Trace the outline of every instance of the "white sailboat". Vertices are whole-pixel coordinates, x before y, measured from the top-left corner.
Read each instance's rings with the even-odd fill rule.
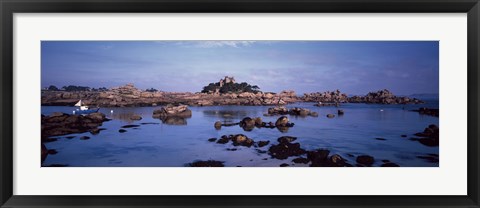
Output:
[[[89,106],[83,105],[82,100],[80,100],[73,106],[80,107],[80,108],[73,112],[76,113],[83,114],[87,114],[97,112],[99,111],[99,108],[91,109],[90,110]]]

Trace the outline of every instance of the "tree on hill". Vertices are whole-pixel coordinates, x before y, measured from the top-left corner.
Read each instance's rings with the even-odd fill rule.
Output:
[[[220,88],[220,82],[216,82],[218,83],[211,83],[208,85],[203,87],[202,93],[212,93],[216,92],[217,88],[220,93],[237,93],[248,92],[255,93],[259,92],[260,88],[256,85],[253,86],[245,82],[239,83],[229,82],[224,84]]]
[[[156,92],[159,90],[152,88],[148,89],[146,89],[146,92]]]
[[[58,91],[59,90],[56,86],[52,85],[50,85],[47,89],[47,90],[52,91]]]
[[[91,88],[90,91],[97,92],[102,92],[107,91],[109,90],[105,87],[99,87],[101,88],[96,89],[98,88]]]
[[[64,86],[63,85],[62,90],[69,91],[69,92],[72,91],[90,91],[90,87],[82,86],[78,86],[70,85],[68,86]]]

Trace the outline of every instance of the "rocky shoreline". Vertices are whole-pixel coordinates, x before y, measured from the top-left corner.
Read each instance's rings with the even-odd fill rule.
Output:
[[[99,113],[92,113],[84,116],[82,115],[72,115],[59,112],[55,112],[50,115],[41,115],[41,158],[42,164],[48,155],[53,155],[58,153],[55,149],[47,149],[44,143],[53,142],[57,140],[56,138],[50,138],[52,137],[78,133],[90,132],[93,135],[99,134],[102,131],[106,129],[102,128],[98,128],[106,121],[108,121],[111,119],[106,118],[105,114]],[[91,138],[87,136],[83,136],[79,138],[82,140],[87,140]],[[61,167],[66,166],[61,164],[56,164],[52,166]],[[68,138],[73,138],[73,136],[68,136]]]
[[[45,106],[72,106],[81,99],[87,105],[101,107],[133,107],[152,106],[172,104],[183,104],[191,106],[239,105],[263,106],[276,105],[283,105],[298,102],[318,102],[317,106],[336,105],[340,103],[364,103],[387,104],[419,104],[424,102],[415,98],[401,97],[396,96],[386,89],[375,92],[371,92],[364,96],[355,96],[349,97],[340,91],[328,92],[307,93],[302,96],[298,96],[294,91],[288,90],[278,93],[266,92],[218,93],[202,93],[180,92],[163,92],[159,91],[153,92],[140,90],[132,84],[126,84],[128,85],[112,88],[106,91],[99,92],[87,91],[70,92],[64,91],[42,91],[41,104]]]

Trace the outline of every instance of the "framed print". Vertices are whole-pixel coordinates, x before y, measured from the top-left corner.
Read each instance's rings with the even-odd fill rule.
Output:
[[[2,65],[1,104],[1,207],[102,206],[196,207],[227,206],[246,207],[289,207],[426,206],[479,207],[478,142],[478,1],[340,1],[336,2],[322,1],[180,1],[40,1],[2,1],[1,61]]]

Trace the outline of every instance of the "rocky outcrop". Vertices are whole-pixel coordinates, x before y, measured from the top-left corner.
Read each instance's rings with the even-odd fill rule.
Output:
[[[299,116],[303,117],[310,116],[317,117],[319,113],[308,110],[310,109],[294,107],[289,109],[283,106],[278,106],[276,107],[269,108],[266,115],[270,116],[279,115],[288,115]]]
[[[298,156],[302,155],[306,153],[306,150],[305,150],[300,147],[300,143],[290,143],[296,139],[296,137],[280,137],[278,140],[279,144],[270,146],[268,153],[272,158],[283,160],[288,158],[289,157],[294,156]]]
[[[423,102],[415,98],[402,97],[398,97],[394,95],[388,90],[386,89],[375,92],[371,92],[369,93],[365,96],[354,96],[349,98],[347,102],[354,103],[366,103],[385,104],[419,104],[423,103]]]
[[[124,86],[115,87],[103,92],[86,91],[72,92],[62,91],[42,91],[42,96],[41,101],[42,105],[72,106],[81,99],[86,105],[102,107],[123,107],[146,106],[153,106],[171,104],[184,104],[192,106],[234,105],[250,105],[254,106],[269,105],[283,105],[298,102],[316,102],[318,106],[336,105],[349,102],[354,103],[402,104],[418,103],[422,103],[419,99],[395,96],[387,90],[383,90],[369,93],[365,96],[357,96],[349,97],[338,90],[334,91],[307,93],[300,97],[292,90],[286,90],[279,93],[267,92],[251,92],[229,93],[202,93],[180,92],[144,91],[137,88],[132,84],[128,84]]]
[[[331,103],[343,103],[348,102],[348,97],[345,93],[341,93],[338,89],[332,92],[328,91],[324,92],[306,93],[305,93],[303,97],[303,101],[308,102],[312,102]]]
[[[292,123],[290,123],[288,117],[284,116],[280,116],[282,117],[279,117],[275,123],[275,126],[278,127],[292,127],[295,125]]]
[[[240,128],[241,126],[244,130],[248,131],[250,131],[255,127],[256,123],[255,120],[249,117],[246,117],[239,122]]]
[[[220,121],[215,122],[214,125],[215,129],[219,130],[224,126],[234,126],[238,125],[246,131],[252,131],[255,127],[258,128],[272,128],[270,129],[276,128],[280,131],[283,132],[287,132],[289,128],[294,126],[295,124],[289,121],[288,117],[284,116],[280,116],[275,123],[271,122],[263,122],[261,118],[259,117],[253,118],[247,117],[243,118],[240,122],[236,123],[223,123]]]
[[[439,144],[439,127],[436,125],[432,124],[425,128],[423,132],[416,133],[415,136],[418,136],[422,138],[413,138],[410,140],[418,141],[422,144],[428,146],[438,146]]]
[[[194,167],[224,167],[224,162],[222,161],[208,160],[206,161],[195,161],[191,163],[187,164],[187,166]]]
[[[172,105],[169,105],[162,107],[159,109],[154,110],[152,117],[158,119],[160,119],[164,124],[171,125],[187,125],[187,121],[186,119],[191,117],[192,113],[190,109],[188,109],[188,106],[184,105],[180,105],[176,106]]]
[[[242,134],[237,134],[235,135],[224,135],[219,139],[218,139],[216,143],[222,144],[226,144],[230,142],[231,141],[234,146],[241,146],[250,147],[254,145],[255,143],[256,142],[252,139]]]
[[[134,114],[130,116],[130,119],[133,120],[140,120],[143,118],[141,116],[137,114]]]
[[[336,154],[329,156],[330,152],[331,151],[323,149],[320,149],[316,150],[307,152],[307,157],[311,162],[311,167],[341,167],[350,166],[350,164],[346,163],[346,160],[340,156],[341,155]]]
[[[96,129],[101,126],[104,121],[110,120],[106,118],[105,114],[99,113],[92,113],[84,116],[82,115],[71,115],[57,112],[49,116],[42,116],[41,121],[41,130],[42,140],[52,136],[57,136],[75,133],[79,133],[88,132]]]
[[[313,105],[318,107],[329,106],[335,106],[337,107],[341,105],[337,102],[335,103],[329,103],[319,102]]]
[[[375,161],[373,157],[368,155],[361,155],[356,158],[356,162],[361,165],[368,166],[372,166]]]
[[[422,115],[428,115],[436,117],[439,117],[439,109],[435,109],[427,108],[422,107],[417,110],[413,110],[411,111],[417,112]]]
[[[192,113],[190,109],[189,110],[187,105],[180,105],[176,106],[172,105],[168,105],[166,106],[156,110],[154,110],[152,118],[157,118],[175,117],[186,118],[190,118],[192,115]]]
[[[86,105],[102,107],[123,107],[146,106],[152,106],[183,103],[192,106],[234,105],[251,105],[255,106],[268,105],[281,105],[300,101],[294,91],[283,91],[278,94],[267,92],[268,93],[259,92],[225,93],[223,94],[179,92],[150,92],[139,90],[132,83],[127,85],[113,88],[103,92],[93,92],[85,91],[77,92],[55,91],[43,91],[41,101],[42,105],[68,106],[72,106],[81,99]]]
[[[280,107],[273,107],[268,109],[267,114],[270,115],[286,115],[288,114],[288,110],[287,108],[283,106],[278,106]]]

